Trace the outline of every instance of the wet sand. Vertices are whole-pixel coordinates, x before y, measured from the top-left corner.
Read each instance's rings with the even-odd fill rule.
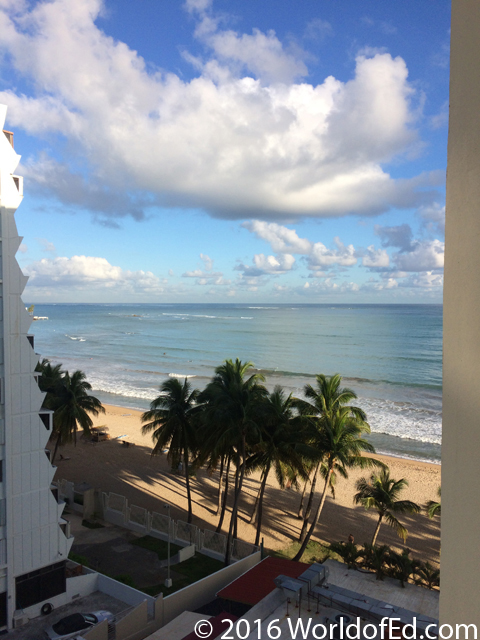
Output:
[[[106,413],[94,419],[94,425],[107,425],[111,437],[108,441],[93,443],[80,440],[75,448],[72,444],[59,448],[56,461],[57,469],[55,478],[79,482],[86,481],[97,489],[125,495],[130,503],[155,511],[163,512],[163,503],[170,503],[172,518],[186,520],[187,503],[184,476],[171,471],[166,455],[151,457],[152,445],[151,435],[141,435],[140,411],[105,404]],[[346,539],[351,532],[357,543],[370,542],[377,519],[375,512],[367,512],[362,506],[354,506],[355,481],[360,477],[369,475],[369,470],[350,470],[348,480],[338,477],[335,500],[328,496],[314,539],[330,542]],[[301,522],[296,517],[302,491],[280,489],[272,472],[268,480],[265,496],[262,533],[266,547],[273,549],[283,548],[298,538]],[[423,505],[429,500],[436,499],[441,477],[440,465],[386,456],[376,456],[389,465],[393,479],[407,478],[409,485],[401,496]],[[410,533],[406,545],[416,558],[438,562],[440,546],[440,521],[438,517],[431,520],[423,513],[399,517]],[[216,514],[217,501],[218,471],[210,477],[205,470],[200,470],[191,483],[193,502],[193,523],[202,528],[216,529],[218,518]],[[246,478],[241,502],[238,537],[253,542],[256,528],[248,523],[255,496],[259,486],[259,473]],[[388,525],[382,524],[377,542],[401,549],[404,543]],[[127,447],[117,437],[125,434],[124,440],[132,444]],[[71,459],[60,459],[60,454]],[[224,525],[229,526],[227,516]]]

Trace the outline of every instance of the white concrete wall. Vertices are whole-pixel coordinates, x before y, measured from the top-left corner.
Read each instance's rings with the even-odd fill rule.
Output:
[[[152,597],[124,584],[102,574],[98,574],[97,590],[112,596],[132,606],[137,606],[146,600],[148,609],[150,615],[153,616],[155,612],[155,598]]]
[[[261,553],[258,552],[229,566],[183,589],[163,598],[163,621],[162,626],[168,623],[185,610],[193,611],[206,604],[215,598],[217,592],[254,566],[260,561]]]
[[[0,132],[0,221],[1,245],[0,270],[2,277],[0,300],[3,308],[0,317],[0,376],[3,380],[4,400],[0,407],[0,418],[4,426],[4,479],[1,489],[6,500],[6,525],[0,534],[6,537],[9,603],[8,618],[11,623],[15,604],[15,577],[53,563],[66,559],[71,545],[59,527],[59,507],[49,488],[55,471],[43,450],[50,434],[38,417],[43,397],[33,376],[37,357],[27,338],[32,321],[20,297],[27,281],[14,258],[21,241],[17,231],[14,214],[22,199],[23,185],[18,189],[13,179],[20,157],[14,150],[4,134]],[[0,106],[0,125],[4,126],[6,107]]]
[[[450,110],[447,177],[444,313],[443,424],[442,457],[442,509],[440,623],[474,623],[480,628],[479,584],[480,566],[480,545],[478,539],[480,528],[480,393],[479,389],[480,369],[480,69],[480,2],[476,0],[453,0],[452,5],[450,90]]]

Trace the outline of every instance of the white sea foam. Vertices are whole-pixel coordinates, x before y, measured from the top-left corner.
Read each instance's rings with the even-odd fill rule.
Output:
[[[71,336],[67,334],[65,334],[65,336],[74,341],[86,342],[86,338],[80,337]]]
[[[385,400],[363,399],[359,398],[358,405],[365,410],[372,432],[394,436],[404,439],[410,439],[433,444],[441,444],[442,422],[441,412],[428,410],[411,404]]]
[[[184,379],[187,378],[194,378],[197,376],[193,374],[185,374],[169,373],[168,376],[172,378]]]

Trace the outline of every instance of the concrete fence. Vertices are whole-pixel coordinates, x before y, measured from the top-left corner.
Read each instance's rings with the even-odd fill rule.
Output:
[[[102,518],[108,522],[143,535],[148,535],[164,540],[168,540],[182,547],[195,545],[196,550],[205,555],[221,560],[225,557],[227,540],[225,535],[206,529],[201,529],[194,525],[181,520],[175,521],[168,516],[157,512],[149,512],[145,508],[129,504],[125,496],[111,492],[110,493],[98,492],[99,500],[95,500]],[[232,561],[237,561],[245,558],[258,551],[258,547],[250,543],[235,538],[231,543],[230,554]],[[74,486],[71,482],[59,479],[56,483],[61,498],[68,498],[70,505],[73,501]],[[84,518],[88,516],[84,511]]]

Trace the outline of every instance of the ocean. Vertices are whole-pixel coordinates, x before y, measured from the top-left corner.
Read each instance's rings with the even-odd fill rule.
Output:
[[[35,315],[49,317],[32,323],[36,352],[70,371],[81,368],[86,374],[96,396],[103,402],[146,411],[163,380],[170,376],[189,377],[193,386],[202,390],[213,374],[214,369],[226,359],[251,360],[258,371],[264,374],[269,389],[280,383],[287,391],[301,396],[304,384],[315,384],[315,373],[342,374],[344,385],[352,388],[358,395],[357,404],[365,410],[372,430],[369,439],[381,453],[435,462],[440,462],[442,391],[442,305],[378,305],[170,304],[35,304]]]

